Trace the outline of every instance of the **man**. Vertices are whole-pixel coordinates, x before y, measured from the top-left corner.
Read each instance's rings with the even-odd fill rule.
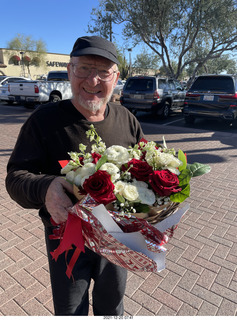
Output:
[[[66,100],[41,106],[33,112],[22,128],[7,167],[6,187],[11,197],[23,207],[39,209],[39,214],[45,224],[45,236],[49,261],[51,281],[54,305],[56,315],[88,315],[89,302],[88,291],[91,279],[95,280],[92,294],[94,315],[123,315],[123,300],[126,284],[126,270],[111,263],[106,259],[86,248],[85,253],[81,253],[78,260],[73,269],[73,279],[68,279],[65,273],[67,262],[64,255],[60,256],[57,262],[53,261],[50,254],[59,244],[58,240],[49,240],[49,235],[53,233],[53,227],[50,222],[50,216],[57,224],[67,221],[68,209],[73,205],[72,186],[60,176],[59,160],[69,159],[68,152],[77,150],[80,143],[90,146],[85,133],[93,122],[96,130],[108,147],[112,145],[132,146],[140,141],[143,135],[140,125],[134,116],[122,106],[112,106],[108,104],[119,77],[117,54],[115,46],[110,42],[102,38],[94,36],[90,37],[85,36],[77,39],[70,55],[70,62],[67,68],[73,96],[71,100]],[[69,251],[68,262],[73,253],[73,249]]]

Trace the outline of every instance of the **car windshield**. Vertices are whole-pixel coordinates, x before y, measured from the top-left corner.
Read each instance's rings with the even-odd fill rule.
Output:
[[[6,78],[6,76],[0,76],[0,82]]]
[[[127,84],[126,89],[130,90],[143,91],[152,91],[153,89],[153,79],[145,79],[140,78],[142,79],[130,79]]]
[[[218,77],[212,76],[214,77],[207,76],[209,77],[198,77],[191,87],[190,90],[195,91],[209,91],[222,92],[233,93],[234,91],[234,86],[233,81],[231,77]]]

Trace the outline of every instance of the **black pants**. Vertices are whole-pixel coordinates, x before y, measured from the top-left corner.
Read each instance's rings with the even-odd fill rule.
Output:
[[[94,285],[92,293],[94,315],[123,315],[123,297],[125,292],[127,276],[127,270],[111,263],[106,259],[102,257],[85,247],[85,253],[81,252],[72,272],[73,278],[69,279],[66,275],[66,265],[65,254],[60,255],[57,261],[52,260],[50,252],[54,251],[59,244],[59,240],[49,240],[49,235],[52,234],[52,228],[47,227],[45,230],[46,243],[48,255],[52,290],[55,313],[55,315],[88,315],[89,305],[89,299],[88,290],[92,278],[94,281]],[[68,262],[74,250],[70,250],[67,261]]]

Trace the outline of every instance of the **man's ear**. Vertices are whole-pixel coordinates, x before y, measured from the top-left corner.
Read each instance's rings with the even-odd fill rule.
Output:
[[[120,74],[119,70],[116,74],[116,76],[113,87],[114,87],[114,89],[117,84]]]
[[[70,64],[69,62],[67,66],[68,76],[69,81],[71,77],[71,71]]]

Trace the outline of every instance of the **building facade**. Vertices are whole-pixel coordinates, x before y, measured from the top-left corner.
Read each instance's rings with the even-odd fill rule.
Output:
[[[33,79],[33,80],[45,77],[49,71],[56,71],[66,70],[68,64],[70,59],[70,55],[53,53],[47,53],[41,56],[40,60],[37,55],[32,52],[29,56],[23,52],[18,52],[8,49],[0,48],[0,75],[13,76],[22,76]]]

